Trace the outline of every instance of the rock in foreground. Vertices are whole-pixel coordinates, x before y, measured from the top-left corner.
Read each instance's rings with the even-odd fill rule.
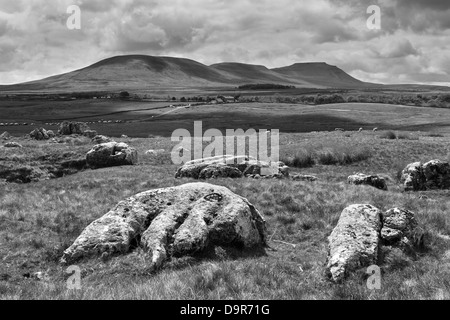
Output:
[[[327,270],[333,281],[337,282],[342,280],[348,272],[363,266],[369,266],[377,262],[379,239],[379,233],[381,229],[381,211],[372,205],[357,204],[345,208],[341,214],[339,221],[337,225],[329,237],[329,252]]]
[[[133,148],[124,143],[110,142],[108,143],[100,144],[95,146],[87,153],[86,158],[87,164],[92,168],[99,168],[117,166],[129,165],[133,165],[137,163],[138,159],[138,155],[136,149]]]
[[[64,253],[61,262],[70,263],[78,259],[93,256],[108,255],[128,252],[134,247],[139,246],[143,248],[151,258],[151,268],[160,267],[163,262],[173,256],[181,256],[200,252],[210,246],[231,246],[241,248],[249,248],[263,246],[266,240],[266,234],[265,221],[256,208],[245,199],[235,194],[225,187],[202,183],[192,183],[174,187],[152,190],[138,194],[119,203],[115,208],[99,219],[91,223]]]
[[[339,282],[345,278],[350,272],[360,268],[383,263],[383,258],[380,254],[381,251],[388,252],[394,248],[396,248],[407,254],[413,253],[416,248],[423,247],[423,233],[419,229],[413,213],[409,211],[397,208],[390,209],[383,213],[377,208],[373,206],[365,204],[357,204],[348,207],[343,210],[337,225],[332,232],[328,239],[329,243],[329,247],[327,269],[328,276],[335,282]]]

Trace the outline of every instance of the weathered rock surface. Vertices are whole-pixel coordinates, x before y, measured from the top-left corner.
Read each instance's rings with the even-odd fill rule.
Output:
[[[98,135],[97,131],[93,130],[87,130],[83,132],[83,136],[85,136],[92,139],[96,137]]]
[[[361,267],[376,264],[378,257],[379,235],[381,228],[381,211],[375,207],[367,204],[357,204],[345,208],[342,212],[338,223],[329,237],[329,249],[327,271],[332,280],[336,282],[341,281],[349,272]]]
[[[164,153],[166,151],[163,149],[159,149],[157,150],[147,150],[145,153],[145,155],[150,156],[156,156]]]
[[[403,183],[405,191],[418,191],[438,189],[450,189],[450,163],[438,160],[433,160],[423,164],[419,162],[412,163],[406,166],[401,175],[401,182]]]
[[[60,124],[60,126],[58,132],[62,135],[70,135],[74,134],[83,135],[85,131],[91,130],[90,129],[86,123],[80,122],[73,122],[65,121]]]
[[[124,143],[111,142],[105,143],[94,146],[87,154],[86,159],[88,165],[93,168],[98,168],[115,166],[132,165],[136,164],[138,160],[138,155],[136,149],[133,148]]]
[[[104,216],[90,224],[64,253],[61,262],[70,263],[78,259],[94,256],[106,256],[114,254],[124,254],[138,246],[143,248],[151,258],[151,268],[156,268],[161,266],[163,262],[173,256],[182,256],[197,253],[211,246],[231,246],[241,248],[250,248],[264,246],[266,239],[266,232],[265,221],[256,208],[244,198],[235,194],[225,187],[202,183],[189,183],[181,186],[152,190],[138,194],[121,202]]]
[[[353,175],[352,175],[348,177],[348,182],[349,184],[360,185],[368,185],[376,188],[382,190],[388,190],[387,185],[385,179],[377,175],[368,175],[360,173],[357,174]]]
[[[237,168],[224,164],[217,163],[219,164],[215,164],[209,165],[201,171],[198,177],[200,179],[207,179],[223,177],[234,178],[238,178],[242,177],[243,173]]]
[[[94,142],[96,144],[101,144],[111,142],[115,142],[112,139],[103,135],[96,135],[93,139],[92,137],[92,142]]]
[[[22,148],[22,145],[18,144],[20,143],[14,142],[9,142],[5,144],[4,143],[4,147],[9,148]]]
[[[29,134],[32,139],[39,140],[47,140],[54,136],[54,133],[51,131],[47,131],[46,129],[42,128],[36,128]]]
[[[411,254],[415,254],[416,249],[424,247],[423,232],[419,229],[413,213],[407,210],[396,208],[390,209],[383,213],[375,207],[367,204],[355,204],[344,209],[336,226],[328,239],[329,243],[328,261],[326,270],[329,277],[335,282],[339,282],[345,278],[350,272],[363,267],[368,267],[375,264],[380,265],[383,263],[384,256],[393,249],[399,250],[407,255]]]
[[[413,213],[410,211],[398,208],[393,208],[382,214],[382,227],[380,235],[384,245],[395,246],[407,251],[410,251],[414,246],[421,245],[421,243],[416,243],[415,232],[418,224],[417,223]]]
[[[11,138],[12,136],[6,131],[4,132],[0,135],[0,139],[5,140],[7,140]]]
[[[290,178],[295,181],[306,181],[313,182],[318,180],[319,179],[315,176],[309,175],[304,175],[296,174],[298,175],[294,175]]]
[[[177,170],[175,177],[178,178],[189,178],[200,179],[217,178],[221,177],[226,178],[228,177],[237,178],[244,176],[272,176],[280,174],[284,176],[289,176],[289,168],[284,163],[280,162],[270,165],[268,162],[258,161],[251,157],[241,156],[233,156],[227,155],[225,156],[221,156],[195,160],[188,162]],[[240,175],[237,170],[241,173]]]

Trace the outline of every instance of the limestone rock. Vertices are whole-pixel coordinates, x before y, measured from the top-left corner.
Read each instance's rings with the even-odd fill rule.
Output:
[[[32,139],[39,140],[46,140],[50,139],[50,137],[48,133],[48,131],[43,128],[36,128],[29,134]]]
[[[156,156],[165,152],[165,150],[163,149],[159,149],[157,150],[147,150],[145,153],[145,155],[150,156]]]
[[[403,183],[405,191],[417,191],[439,189],[450,189],[450,163],[438,160],[433,160],[423,164],[419,162],[412,163],[406,166],[401,175],[401,182]]]
[[[103,135],[96,135],[93,139],[92,137],[92,142],[94,142],[96,144],[101,144],[111,142],[113,142],[113,140]]]
[[[377,263],[378,257],[379,239],[379,235],[381,227],[381,211],[375,207],[367,204],[355,204],[344,209],[341,214],[337,225],[332,232],[328,239],[329,245],[327,272],[333,281],[339,282],[350,272],[361,267],[367,267]]]
[[[11,138],[12,136],[6,131],[4,132],[0,135],[0,139],[5,140],[7,140]]]
[[[318,180],[319,179],[315,176],[309,175],[304,175],[296,174],[298,175],[294,175],[290,178],[295,181],[306,181],[313,182]]]
[[[73,122],[65,121],[60,124],[60,126],[58,132],[62,135],[69,135],[76,134],[83,135],[84,131],[90,130],[86,123],[80,122]]]
[[[284,176],[289,176],[289,168],[284,163],[280,162],[269,164],[268,162],[258,161],[252,157],[240,156],[234,156],[226,155],[224,156],[220,156],[195,160],[188,162],[178,169],[175,176],[177,178],[187,178],[202,179],[214,177],[230,177],[230,173],[234,178],[245,176],[272,176],[280,174]],[[239,170],[242,174],[238,174],[235,169]],[[205,174],[201,175],[201,174],[205,169]],[[212,172],[216,172],[213,175]]]
[[[401,180],[404,185],[405,191],[416,191],[421,190],[424,186],[424,177],[422,167],[422,162],[416,162],[407,165],[403,170],[401,174]]]
[[[423,173],[425,180],[425,190],[442,189],[450,189],[450,163],[438,160],[433,160],[423,164]]]
[[[348,177],[348,182],[349,184],[360,185],[369,185],[381,190],[388,190],[387,185],[385,179],[377,175],[368,175],[360,173],[354,175],[352,175]]]
[[[265,245],[266,237],[265,221],[256,208],[244,198],[235,194],[225,187],[203,183],[189,183],[181,186],[152,190],[141,193],[121,202],[105,215],[90,224],[64,253],[61,262],[66,263],[71,263],[78,259],[94,256],[107,256],[113,254],[124,254],[136,247],[142,247],[147,253],[151,259],[151,268],[156,268],[172,256],[180,256],[197,253],[211,246],[231,246],[239,248],[251,248]]]
[[[204,179],[219,178],[219,177],[226,178],[239,178],[243,176],[242,172],[238,169],[234,167],[218,163],[220,164],[215,164],[209,165],[201,171],[198,178],[200,179]]]
[[[83,136],[93,139],[94,138],[98,135],[97,131],[93,130],[87,130],[83,132]]]
[[[415,232],[417,227],[417,223],[413,213],[410,211],[398,208],[393,208],[382,214],[382,227],[380,235],[384,245],[395,246],[407,250],[412,249],[418,243],[415,243]]]
[[[138,159],[138,155],[136,149],[133,148],[124,143],[111,142],[107,143],[101,144],[95,146],[87,153],[86,158],[87,163],[90,167],[95,168],[128,165],[133,165],[137,163]]]
[[[5,144],[4,143],[4,147],[9,148],[22,148],[22,145],[18,144],[20,143],[14,142],[9,142]]]

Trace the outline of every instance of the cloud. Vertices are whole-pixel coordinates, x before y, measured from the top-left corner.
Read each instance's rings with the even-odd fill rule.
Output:
[[[395,82],[402,80],[416,81],[448,82],[450,44],[450,2],[434,0],[318,0],[314,1],[298,0],[192,0],[55,0],[51,2],[43,0],[0,0],[0,84],[32,80],[80,68],[114,55],[133,54],[166,55],[191,58],[207,64],[225,61],[235,61],[277,67],[304,61],[323,61],[340,67],[354,76],[367,81]],[[377,4],[381,9],[381,30],[370,30],[366,28],[367,6]],[[73,3],[81,7],[81,30],[67,30],[67,7]]]

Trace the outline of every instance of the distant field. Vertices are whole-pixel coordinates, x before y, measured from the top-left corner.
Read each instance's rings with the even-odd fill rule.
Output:
[[[357,130],[361,127],[366,130],[372,130],[375,126],[382,130],[415,131],[424,131],[444,133],[450,132],[450,109],[362,103],[349,103],[314,106],[308,105],[272,103],[242,103],[219,105],[206,105],[187,108],[169,108],[170,102],[146,102],[91,100],[77,100],[73,101],[0,101],[0,122],[34,123],[38,126],[43,126],[50,130],[58,127],[44,124],[66,120],[72,120],[89,122],[102,120],[125,121],[125,123],[90,124],[91,128],[96,130],[100,133],[112,136],[119,136],[123,134],[134,137],[146,137],[150,135],[170,136],[175,129],[182,128],[192,130],[194,121],[203,120],[203,129],[214,128],[222,130],[230,128],[278,129],[282,132],[290,133],[318,131],[332,131],[336,128],[342,128],[349,131]],[[24,135],[33,129],[29,126],[0,126],[0,131],[7,131],[14,135]],[[175,106],[184,104],[174,102]]]

